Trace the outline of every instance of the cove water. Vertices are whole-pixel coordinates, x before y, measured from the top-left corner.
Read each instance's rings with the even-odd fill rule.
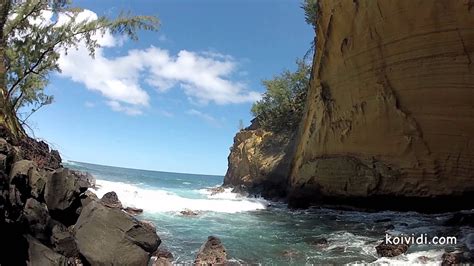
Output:
[[[328,209],[290,210],[282,203],[271,203],[259,198],[245,198],[228,190],[213,196],[207,189],[221,185],[224,177],[139,170],[66,161],[65,166],[74,169],[88,172],[96,177],[98,189],[92,191],[100,197],[110,191],[115,191],[124,206],[140,208],[145,211],[136,218],[152,221],[155,225],[162,242],[160,246],[172,252],[176,263],[192,263],[200,247],[211,234],[221,239],[231,260],[238,263],[250,264],[279,265],[369,263],[382,264],[386,263],[404,265],[408,263],[420,263],[438,265],[445,250],[452,250],[455,246],[412,246],[407,254],[392,258],[378,258],[375,248],[387,233],[422,234],[445,236],[458,236],[458,245],[467,240],[464,236],[473,235],[472,227],[456,228],[441,226],[450,214],[436,215],[425,215],[413,212],[404,213],[388,212],[369,213],[350,211],[340,211]],[[199,212],[198,216],[183,216],[180,212],[187,209]],[[314,240],[327,238],[327,245],[317,245]]]

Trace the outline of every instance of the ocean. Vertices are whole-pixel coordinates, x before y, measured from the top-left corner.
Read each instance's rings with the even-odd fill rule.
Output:
[[[212,196],[208,189],[222,185],[223,176],[216,176],[162,172],[122,168],[75,162],[65,162],[66,167],[91,173],[97,180],[98,190],[91,190],[100,197],[110,191],[115,191],[124,206],[140,208],[145,211],[136,218],[152,221],[155,225],[162,242],[160,246],[172,252],[176,263],[192,263],[200,247],[210,235],[218,236],[226,248],[231,261],[247,264],[282,265],[367,263],[386,263],[404,265],[408,263],[424,263],[438,265],[445,250],[451,250],[472,238],[466,237],[474,233],[472,227],[463,227],[455,228],[442,225],[452,214],[427,215],[414,212],[401,213],[388,211],[373,213],[316,208],[304,210],[289,210],[284,203],[269,202],[261,198],[249,198],[233,193],[228,189],[221,193]],[[431,236],[459,236],[457,245],[436,246],[432,245],[412,245],[407,254],[392,258],[378,258],[375,247],[384,237],[386,233],[396,234],[403,233],[407,235],[425,233]],[[187,209],[198,212],[198,216],[184,216],[180,212]],[[314,243],[323,238],[327,240],[327,244]]]

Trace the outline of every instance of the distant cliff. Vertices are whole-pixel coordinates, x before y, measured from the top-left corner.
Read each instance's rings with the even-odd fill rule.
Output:
[[[251,126],[238,132],[235,137],[228,159],[229,165],[224,181],[224,186],[230,186],[234,187],[241,192],[249,192],[253,194],[260,194],[268,198],[281,198],[286,197],[288,177],[290,173],[290,166],[293,154],[295,132],[286,131],[275,133],[262,129],[255,119]]]
[[[291,206],[304,207],[314,204],[340,204],[383,209],[415,209],[430,211],[465,208],[473,208],[474,184],[474,64],[474,2],[461,0],[451,1],[436,0],[430,1],[403,0],[391,1],[356,0],[352,1],[320,0],[317,21],[317,41],[311,81],[303,120],[296,138],[295,153],[291,153],[290,172],[283,182]],[[249,158],[250,151],[258,150],[260,146],[254,141],[251,149],[241,149],[253,136],[245,131],[237,135],[229,160],[229,170],[225,180],[239,180],[239,170],[248,174],[247,180],[274,180],[263,172],[257,173],[240,169],[242,162],[239,158]],[[276,157],[271,152],[268,158],[260,156],[256,168],[268,166],[267,161]],[[273,149],[292,150],[285,146],[276,144]]]

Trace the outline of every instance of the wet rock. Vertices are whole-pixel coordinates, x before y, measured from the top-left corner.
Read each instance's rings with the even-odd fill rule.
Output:
[[[225,248],[221,242],[219,238],[213,236],[209,236],[207,241],[203,244],[199,250],[194,263],[200,265],[206,265],[225,264],[227,261],[227,254]]]
[[[301,254],[298,251],[294,250],[286,250],[282,252],[282,256],[286,258],[293,258],[298,256]]]
[[[34,266],[55,265],[67,265],[67,258],[60,254],[55,252],[47,247],[31,236],[27,235],[26,238],[28,242],[28,261],[29,261],[28,265]]]
[[[30,234],[38,239],[46,241],[49,240],[48,234],[47,232],[47,228],[50,218],[46,204],[38,202],[38,201],[32,198],[28,198],[24,207],[23,214],[27,222],[29,228]]]
[[[426,264],[431,261],[432,261],[429,257],[425,256],[421,256],[417,258],[417,263]]]
[[[214,195],[225,192],[225,189],[222,187],[216,187],[208,189],[211,194],[210,194],[211,196]]]
[[[138,215],[142,213],[143,213],[143,209],[131,207],[125,207],[127,208],[122,209],[126,212],[131,215]]]
[[[377,246],[376,247],[377,254],[382,257],[393,257],[398,256],[407,252],[409,245],[405,244],[390,244],[382,242],[382,243]]]
[[[154,252],[157,248],[161,242],[158,237],[156,233],[156,227],[152,222],[143,220],[141,221],[137,221],[138,223],[125,234],[132,239],[134,243],[141,247],[148,252]]]
[[[53,250],[67,257],[76,257],[79,255],[75,239],[73,235],[66,227],[61,224],[58,224],[53,227],[50,240],[53,247]]]
[[[442,264],[440,264],[444,266],[451,265],[456,265],[461,263],[462,257],[462,253],[460,252],[452,252],[448,253],[449,252],[442,254]]]
[[[391,230],[395,229],[395,226],[392,224],[388,224],[390,225],[385,226],[385,230]]]
[[[319,248],[323,248],[328,246],[328,240],[326,238],[320,237],[322,238],[318,238],[310,239],[306,241],[309,245]]]
[[[100,201],[102,204],[108,207],[113,208],[117,208],[121,209],[122,208],[122,204],[119,199],[116,193],[112,191],[110,192],[106,192],[108,193],[104,194]]]
[[[75,226],[74,226],[76,241],[79,251],[88,262],[93,265],[109,265],[113,264],[128,265],[147,265],[151,252],[155,251],[158,246],[161,242],[155,231],[150,230],[150,228],[119,209],[106,207],[97,201],[92,201],[84,207]]]
[[[174,261],[174,255],[173,257],[172,253],[165,249],[161,248],[159,248],[153,253],[152,258],[152,266],[165,266],[172,265],[173,259]]]
[[[474,227],[474,213],[470,212],[468,213],[458,212],[460,213],[456,213],[444,223],[444,225],[449,226],[469,226]]]
[[[197,216],[199,213],[189,209],[185,209],[185,210],[179,212],[184,216]]]

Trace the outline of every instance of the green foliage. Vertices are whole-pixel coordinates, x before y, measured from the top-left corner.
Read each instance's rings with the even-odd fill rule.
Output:
[[[84,44],[89,51],[90,55],[94,56],[95,50],[99,45],[93,36],[97,34],[104,34],[108,31],[113,34],[127,35],[131,40],[137,40],[137,30],[158,30],[158,18],[147,16],[133,16],[123,13],[114,19],[100,17],[96,20],[81,20],[79,16],[83,9],[71,6],[70,1],[60,0],[53,1],[49,0],[28,0],[11,5],[9,12],[9,18],[4,25],[3,36],[7,43],[5,48],[6,88],[2,88],[6,93],[6,100],[16,112],[23,107],[31,107],[31,112],[34,112],[43,106],[49,104],[53,101],[52,96],[46,95],[43,89],[47,86],[49,79],[49,74],[55,71],[60,71],[58,64],[60,52],[73,48],[77,48],[79,44]],[[52,19],[47,21],[44,15],[49,12],[53,14]],[[67,21],[57,19],[59,14],[69,17]]]
[[[293,72],[286,70],[281,74],[270,80],[261,81],[266,89],[262,99],[253,104],[251,111],[258,120],[259,124],[265,129],[276,132],[284,130],[291,130],[296,128],[301,120],[308,88],[311,69],[309,64],[302,60],[297,60],[297,69]]]
[[[311,24],[316,31],[317,25],[317,21],[319,10],[318,0],[304,0],[302,6],[304,10],[305,14],[305,20],[310,26]]]

